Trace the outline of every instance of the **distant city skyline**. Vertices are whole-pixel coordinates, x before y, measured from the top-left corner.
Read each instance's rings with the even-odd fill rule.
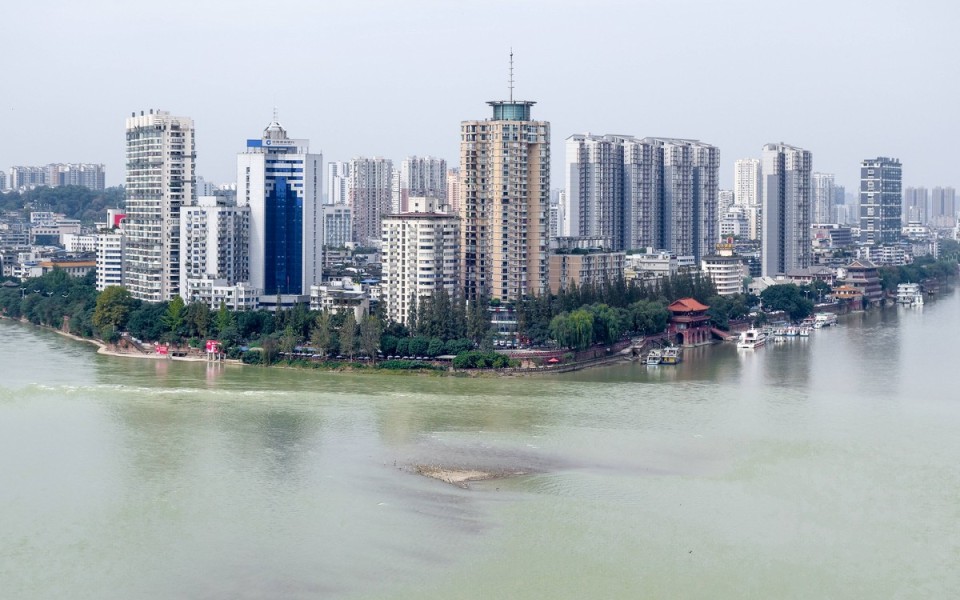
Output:
[[[106,164],[107,185],[120,185],[124,175],[124,116],[152,108],[190,116],[196,125],[197,174],[215,183],[232,183],[236,149],[278,109],[280,122],[309,139],[328,161],[348,161],[357,156],[384,156],[398,162],[409,155],[438,157],[457,165],[460,122],[483,112],[485,101],[506,96],[509,48],[515,50],[515,97],[536,100],[539,117],[552,123],[552,146],[557,149],[572,134],[636,132],[644,136],[707,139],[721,150],[720,187],[731,189],[734,160],[760,157],[762,145],[784,140],[812,151],[816,171],[836,174],[836,184],[856,189],[860,162],[866,156],[897,156],[905,163],[905,186],[958,186],[952,142],[960,133],[960,121],[951,116],[957,85],[941,75],[952,71],[954,23],[960,22],[960,6],[941,0],[907,6],[892,2],[806,3],[801,10],[750,0],[735,4],[595,1],[588,9],[568,1],[487,2],[321,3],[293,0],[285,6],[284,37],[297,41],[300,56],[315,64],[314,77],[303,77],[303,61],[279,62],[249,39],[267,38],[262,5],[242,1],[229,4],[171,1],[162,12],[146,5],[97,0],[77,4],[54,0],[45,4],[15,3],[4,9],[5,22],[16,23],[0,41],[2,54],[16,57],[21,73],[40,73],[56,62],[57,76],[36,85],[8,85],[0,110],[5,142],[0,148],[0,170],[16,165],[79,162]],[[864,52],[898,79],[880,96],[861,82]],[[143,68],[143,47],[143,23],[164,31],[164,60]],[[635,77],[625,49],[630,40],[641,40],[652,51]],[[570,44],[566,32],[603,32],[604,49]],[[781,67],[783,52],[769,50],[771,44],[803,51],[789,70]],[[382,68],[390,58],[431,64],[428,70]],[[551,169],[554,187],[563,186],[563,152],[553,153]],[[506,10],[516,20],[537,24],[519,32],[500,23]],[[467,54],[456,51],[470,38],[483,38],[483,52]],[[756,84],[743,82],[743,57],[750,56]],[[283,86],[252,85],[251,75],[287,83]],[[908,46],[888,44],[890,33],[912,41]]]

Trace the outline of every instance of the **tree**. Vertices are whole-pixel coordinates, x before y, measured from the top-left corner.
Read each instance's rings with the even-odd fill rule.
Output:
[[[410,355],[418,356],[422,356],[426,354],[429,347],[429,338],[419,335],[409,339],[409,349]]]
[[[181,296],[177,296],[167,305],[167,310],[162,319],[163,323],[171,334],[175,337],[179,336],[181,328],[184,323],[186,312],[184,300]]]
[[[669,313],[666,309],[663,304],[652,300],[640,300],[628,306],[628,311],[632,325],[632,329],[637,332],[646,335],[651,335],[663,332],[667,325],[669,318]]]
[[[382,330],[380,321],[376,317],[371,315],[364,318],[360,326],[360,347],[365,354],[375,361],[380,343],[381,333]]]
[[[353,311],[348,310],[344,321],[340,331],[340,352],[352,360],[353,356],[356,354],[358,343],[356,320]]]
[[[118,330],[123,328],[128,318],[133,300],[128,290],[120,286],[108,286],[100,294],[97,299],[93,319],[93,325],[99,329],[111,326]]]
[[[486,299],[477,299],[470,302],[467,311],[467,337],[471,339],[477,344],[481,344],[486,337],[491,327],[490,317],[489,313],[486,309],[487,304]]]
[[[780,310],[788,313],[792,320],[801,320],[813,313],[814,303],[810,300],[804,298],[800,288],[794,284],[781,284],[767,287],[760,295],[764,309],[768,311],[776,311]]]
[[[334,334],[330,314],[326,311],[321,311],[319,315],[316,317],[310,340],[315,351],[324,358],[329,352]]]
[[[206,304],[202,302],[193,302],[186,308],[185,321],[191,336],[203,338],[207,338],[210,332],[211,318],[211,312]]]
[[[579,309],[570,313],[563,313],[553,318],[550,324],[551,336],[562,346],[577,350],[585,349],[592,344],[594,337],[594,322],[592,314],[588,311],[583,309]]]
[[[286,354],[289,358],[294,352],[298,343],[300,338],[295,331],[292,325],[287,325],[279,341],[279,345],[280,351]]]
[[[217,331],[222,333],[224,331],[235,324],[235,320],[232,312],[227,307],[225,302],[221,301],[219,308],[216,315],[216,325]]]

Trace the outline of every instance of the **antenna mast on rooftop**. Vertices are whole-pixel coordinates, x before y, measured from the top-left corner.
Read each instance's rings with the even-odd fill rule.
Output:
[[[513,101],[514,82],[513,67],[513,53],[512,46],[510,50],[509,61],[509,97],[511,104]]]

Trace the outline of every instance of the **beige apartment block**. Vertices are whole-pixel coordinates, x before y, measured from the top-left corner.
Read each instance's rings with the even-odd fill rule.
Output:
[[[579,288],[586,284],[595,285],[605,285],[623,276],[624,270],[625,252],[592,252],[590,253],[560,253],[551,255],[549,263],[549,281],[551,293],[555,294],[562,290],[568,290],[572,284]]]
[[[534,101],[488,101],[493,110],[493,119],[461,122],[460,185],[460,213],[462,220],[462,281],[467,300],[484,296],[510,302],[528,295],[542,294],[547,290],[548,274],[550,163],[550,127],[548,122],[530,120],[530,109]]]

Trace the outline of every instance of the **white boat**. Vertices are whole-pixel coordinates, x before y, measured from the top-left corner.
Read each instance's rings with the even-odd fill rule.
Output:
[[[916,306],[923,305],[923,294],[919,284],[915,283],[900,283],[897,288],[897,303],[909,306]]]
[[[811,327],[806,326],[803,326],[799,327],[798,332],[799,337],[809,337],[811,332]]]
[[[658,365],[662,362],[663,354],[659,349],[652,349],[647,355],[645,363],[648,365]]]
[[[819,329],[820,328],[835,325],[837,324],[837,318],[836,314],[832,313],[816,313],[814,316],[814,327]]]
[[[765,332],[754,329],[750,329],[741,333],[737,345],[737,349],[753,349],[761,347],[766,343],[767,335]]]

